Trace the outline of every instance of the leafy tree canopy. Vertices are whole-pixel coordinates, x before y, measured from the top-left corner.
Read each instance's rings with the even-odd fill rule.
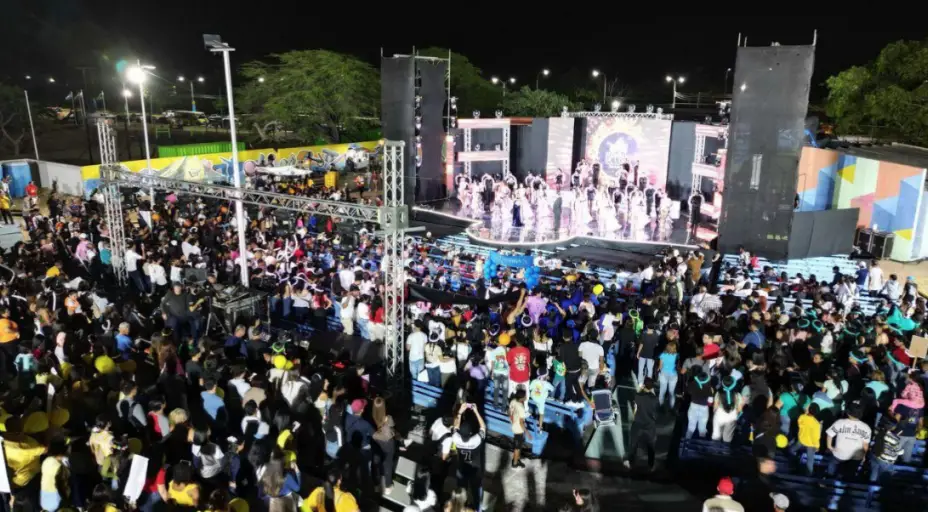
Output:
[[[835,120],[838,130],[845,134],[875,135],[923,145],[928,144],[928,42],[897,41],[885,47],[876,60],[864,66],[855,66],[827,79],[826,84],[829,90],[825,112]]]
[[[24,143],[31,139],[28,114],[25,102],[24,92],[21,88],[0,83],[0,137],[0,145],[6,145],[11,151],[14,156],[20,155]]]
[[[543,117],[555,117],[561,114],[562,108],[566,105],[572,112],[580,107],[576,102],[572,102],[567,96],[550,91],[535,89],[524,86],[520,90],[510,92],[503,98],[502,107],[506,116]]]
[[[246,84],[236,91],[236,109],[240,114],[253,114],[253,120],[262,132],[268,123],[277,122],[283,129],[294,132],[304,140],[322,139],[336,143],[341,141],[344,133],[367,123],[365,119],[376,118],[378,114],[380,84],[377,71],[371,66],[351,56],[324,50],[304,50],[272,55],[273,62],[252,61],[245,64],[241,72]]]

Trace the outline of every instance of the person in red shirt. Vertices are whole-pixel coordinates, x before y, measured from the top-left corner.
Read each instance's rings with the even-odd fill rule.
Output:
[[[531,372],[531,354],[529,349],[523,346],[522,340],[516,337],[514,340],[515,346],[509,350],[507,357],[507,361],[509,365],[509,377],[510,381],[509,388],[510,397],[520,387],[527,388]]]
[[[38,187],[31,180],[25,188],[26,196],[26,200],[28,201],[30,209],[37,207]]]

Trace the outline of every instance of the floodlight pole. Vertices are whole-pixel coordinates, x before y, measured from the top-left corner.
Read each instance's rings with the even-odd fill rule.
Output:
[[[141,109],[146,162],[146,166],[149,173],[153,173],[154,169],[152,168],[148,132],[147,116],[144,101],[144,79],[139,79],[139,90]],[[155,201],[154,188],[150,186],[149,193],[151,208],[155,208]],[[144,70],[139,59],[137,63],[140,70],[144,71]]]
[[[230,52],[235,50],[224,43],[223,46],[210,48],[211,52],[222,52],[228,103],[228,109],[230,121],[230,132],[231,142],[233,182],[236,189],[242,188],[238,159],[236,125],[234,111],[232,81],[230,61]],[[247,287],[249,283],[246,246],[244,210],[242,200],[238,199],[235,203],[239,250],[239,258],[241,285]]]
[[[28,91],[24,89],[25,99],[29,121],[32,139],[34,148],[36,162],[39,160],[39,152],[38,150],[33,121],[30,104],[29,100]]]

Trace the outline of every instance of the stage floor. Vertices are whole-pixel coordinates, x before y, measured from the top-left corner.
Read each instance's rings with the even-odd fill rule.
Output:
[[[467,235],[475,241],[495,245],[539,246],[543,245],[560,244],[581,239],[588,239],[612,242],[630,242],[640,244],[652,244],[664,246],[697,246],[699,242],[688,231],[688,218],[684,214],[678,220],[668,220],[666,226],[660,227],[656,218],[650,218],[634,227],[631,223],[607,222],[593,217],[584,227],[569,221],[574,212],[564,212],[561,225],[556,230],[551,215],[542,215],[540,222],[535,222],[522,226],[514,226],[511,217],[486,214],[474,215],[469,208],[462,207],[458,199],[449,199],[424,206],[416,206],[417,211],[429,211],[456,221],[469,223],[463,228]]]

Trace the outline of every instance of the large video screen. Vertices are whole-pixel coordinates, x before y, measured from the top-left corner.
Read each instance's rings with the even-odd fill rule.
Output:
[[[650,184],[660,190],[665,190],[667,178],[672,121],[651,119],[614,117],[591,117],[585,119],[585,159],[600,163],[602,171],[615,178],[625,162],[633,164],[637,161],[639,168],[639,176],[647,176]]]

